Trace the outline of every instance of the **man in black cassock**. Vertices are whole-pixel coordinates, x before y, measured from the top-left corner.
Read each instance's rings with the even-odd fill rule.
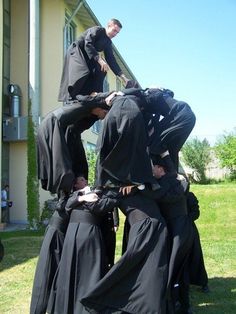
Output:
[[[149,184],[154,187],[150,161],[147,151],[147,146],[156,148],[150,151],[156,154],[168,148],[170,149],[174,160],[193,127],[195,122],[195,117],[188,105],[174,100],[167,103],[165,93],[169,95],[169,91],[163,91],[158,89],[145,91],[136,89],[123,91],[125,95],[115,97],[112,101],[113,106],[106,118],[99,139],[99,153],[97,165],[97,173],[96,184],[104,188],[114,188],[132,185]],[[120,208],[127,217],[131,227],[126,251],[119,261],[104,278],[100,281],[80,301],[89,308],[103,313],[111,313],[114,308],[130,313],[165,313],[166,297],[164,293],[167,282],[166,276],[167,258],[164,254],[163,248],[168,254],[167,239],[164,235],[166,227],[157,207],[155,207],[152,201],[137,193],[137,195],[132,195],[121,201]],[[163,116],[166,122],[163,126],[158,124],[154,130],[149,129],[149,121],[153,114]],[[149,242],[152,247],[152,254],[145,246],[147,237],[150,237]],[[158,272],[162,260],[163,266],[163,278],[159,277]],[[159,226],[159,235],[154,237],[155,223]],[[153,265],[150,260],[153,253],[158,254]],[[136,273],[137,269],[141,280],[137,280]],[[145,257],[146,263],[140,258],[141,256]],[[144,270],[146,277],[141,277]],[[143,301],[149,299],[148,305]],[[153,272],[150,278],[150,268]],[[116,277],[119,272],[119,282]],[[155,283],[161,285],[155,288]],[[142,230],[139,235],[137,230]],[[185,212],[184,217],[188,218]],[[149,289],[146,287],[149,282]],[[153,232],[149,231],[153,228]],[[177,280],[171,276],[173,280]]]
[[[82,99],[88,99],[92,100],[84,105],[78,101],[71,102],[71,104],[66,106],[61,107],[49,113],[43,120],[38,129],[37,138],[38,170],[38,175],[42,185],[42,188],[53,193],[59,193],[60,191],[71,192],[74,178],[80,174],[83,173],[87,180],[88,174],[88,168],[85,154],[80,135],[83,131],[87,129],[99,118],[104,118],[109,108],[106,104],[105,99],[110,93],[101,93],[94,96],[83,96]],[[79,137],[74,137],[73,129],[76,128],[79,132]]]
[[[114,56],[112,46],[112,38],[118,34],[122,27],[121,23],[116,19],[111,19],[108,23],[106,28],[99,26],[95,26],[88,29],[74,42],[69,47],[65,58],[59,94],[58,101],[66,101],[69,99],[75,99],[77,94],[87,95],[93,92],[103,92],[103,82],[106,74],[110,67],[114,74],[120,77],[124,83],[125,86],[129,81],[123,73]],[[104,52],[105,61],[99,54],[100,52]]]
[[[156,88],[148,88],[144,90],[136,88],[131,88],[122,91],[126,95],[132,95],[136,98],[143,113],[146,122],[145,123],[148,130],[149,138],[148,146],[150,154],[157,155],[167,150],[168,150],[177,171],[178,171],[179,158],[178,154],[191,132],[196,122],[196,117],[189,105],[185,102],[174,99],[174,94],[171,90]]]
[[[31,314],[40,314],[46,312],[49,295],[54,277],[60,261],[64,239],[69,221],[69,215],[64,209],[67,197],[72,189],[75,177],[82,173],[87,177],[88,173],[88,166],[83,146],[80,135],[84,130],[88,128],[99,118],[104,118],[109,108],[106,104],[105,98],[109,93],[92,96],[83,96],[81,100],[90,99],[91,101],[85,105],[78,101],[73,102],[69,105],[61,107],[49,113],[40,124],[37,135],[38,173],[39,179],[41,180],[42,188],[53,193],[57,193],[61,198],[57,205],[57,209],[52,216],[47,227],[41,248],[35,274],[31,300],[30,311]],[[71,131],[75,126],[79,132],[79,137],[74,137]]]
[[[155,202],[137,193],[138,194],[125,197],[121,200],[119,207],[126,216],[131,227],[126,251],[119,260],[108,272],[104,277],[100,280],[82,297],[81,302],[86,308],[102,313],[124,312],[129,313],[166,313],[166,290],[168,271],[168,242],[166,225]],[[150,184],[155,183],[152,173],[151,163],[147,151],[147,144],[148,138],[144,118],[136,99],[132,96],[123,96],[118,94],[111,101],[113,106],[104,120],[103,129],[99,136],[98,145],[99,152],[96,175],[96,186],[104,191],[111,190],[119,195],[119,189],[128,185]]]

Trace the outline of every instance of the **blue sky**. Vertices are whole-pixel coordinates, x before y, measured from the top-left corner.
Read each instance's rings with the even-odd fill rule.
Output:
[[[201,141],[204,137],[213,145],[216,139],[225,132],[232,132],[236,125],[236,16],[236,0],[148,0],[144,1],[130,0],[120,1],[102,0],[86,0],[90,7],[102,25],[106,25],[108,20],[113,17],[119,19],[123,26],[122,31],[112,40],[115,45],[143,88],[154,85],[172,89],[175,93],[175,98],[189,103],[196,115],[197,119],[196,125],[191,134],[192,137],[198,137]]]

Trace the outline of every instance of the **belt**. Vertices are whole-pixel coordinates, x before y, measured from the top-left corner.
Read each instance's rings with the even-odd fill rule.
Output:
[[[70,219],[70,223],[80,223],[78,222],[86,223],[94,225],[100,225],[101,221],[101,218],[90,213],[91,212],[86,212],[82,210],[74,209],[71,213]]]

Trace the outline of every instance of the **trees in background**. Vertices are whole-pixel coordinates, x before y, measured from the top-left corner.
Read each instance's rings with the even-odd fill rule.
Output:
[[[95,177],[95,169],[96,165],[97,155],[95,151],[96,150],[90,149],[86,151],[86,153],[88,164],[89,170],[88,181],[88,185],[92,187],[94,185]]]
[[[201,142],[198,138],[194,138],[192,139],[187,141],[181,150],[184,162],[186,165],[193,169],[195,175],[198,182],[201,183],[205,183],[207,182],[206,173],[207,165],[210,163],[211,159],[211,150],[209,142],[205,139]]]
[[[228,169],[230,172],[230,179],[236,179],[236,128],[231,132],[222,134],[217,141],[214,147],[210,147],[209,142],[205,139],[202,141],[196,137],[187,141],[183,147],[181,151],[184,163],[193,170],[196,180],[200,183],[205,183],[209,180],[206,177],[206,171],[208,166],[210,162],[214,160],[214,155],[219,162],[220,167]]]
[[[217,142],[214,148],[215,153],[220,162],[220,165],[229,169],[230,171],[230,176],[232,179],[236,179],[236,128],[230,133],[226,133],[221,136]]]

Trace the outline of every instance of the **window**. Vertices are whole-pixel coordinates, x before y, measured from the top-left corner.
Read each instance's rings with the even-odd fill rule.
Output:
[[[67,24],[70,18],[70,16],[68,12],[66,12],[65,21],[65,25],[67,25],[66,31],[65,34],[65,40],[66,50],[75,40],[76,28],[76,24],[72,21],[71,21],[68,26]]]

